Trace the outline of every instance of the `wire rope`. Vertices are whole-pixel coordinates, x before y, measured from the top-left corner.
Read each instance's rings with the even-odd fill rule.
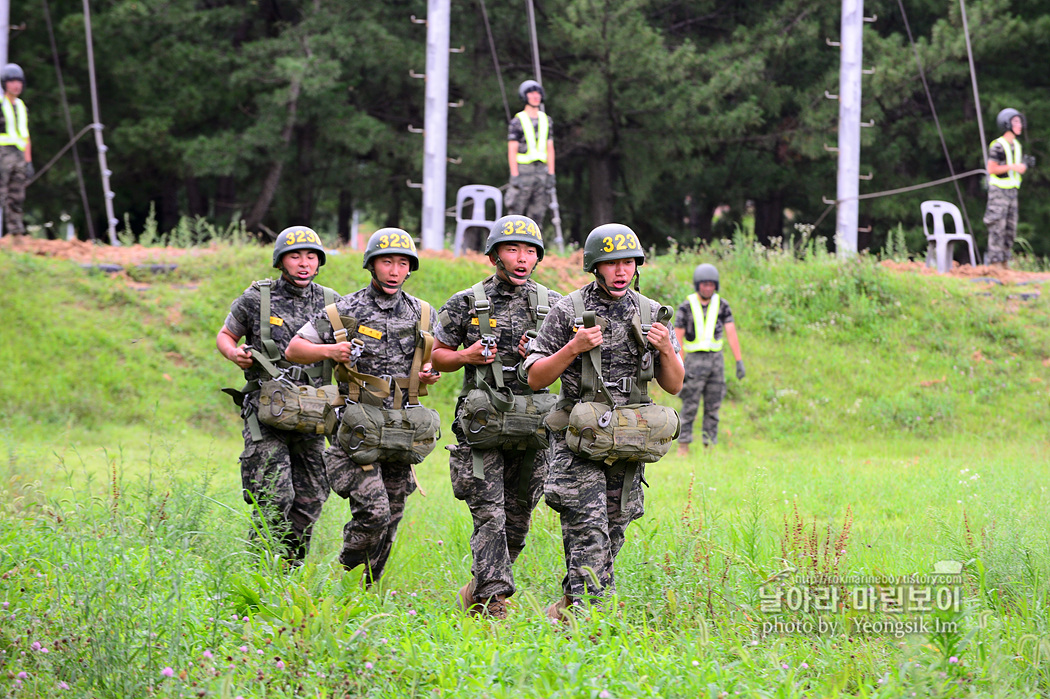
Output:
[[[493,36],[484,0],[479,0],[481,10],[487,34],[496,74],[506,115],[507,121],[510,122],[511,118],[511,114],[499,63]]]

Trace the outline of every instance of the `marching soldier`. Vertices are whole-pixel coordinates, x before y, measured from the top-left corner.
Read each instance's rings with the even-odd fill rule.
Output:
[[[258,527],[266,527],[282,543],[284,556],[291,561],[303,561],[308,551],[312,529],[330,492],[323,463],[324,435],[302,433],[260,422],[260,388],[267,379],[278,375],[290,384],[319,386],[327,382],[332,368],[319,363],[303,368],[287,362],[284,353],[296,329],[329,303],[335,302],[339,295],[313,281],[327,257],[320,239],[312,229],[296,225],[279,233],[273,252],[273,267],[281,271],[279,279],[256,281],[233,303],[215,342],[223,356],[244,370],[247,385],[242,390],[225,389],[242,409],[244,448],[240,458],[244,500],[257,508],[252,515],[256,522],[248,538],[255,538]],[[247,344],[238,345],[243,336]]]
[[[653,404],[647,393],[649,381],[654,378],[664,390],[674,395],[680,390],[684,371],[676,339],[667,326],[671,310],[629,289],[646,257],[635,233],[625,225],[607,224],[593,229],[584,244],[584,271],[594,273],[595,281],[559,300],[547,317],[526,361],[529,387],[539,391],[561,377],[561,400],[547,421],[553,430],[550,470],[544,489],[545,501],[560,514],[567,572],[562,582],[563,597],[547,609],[548,617],[558,620],[569,607],[615,593],[614,560],[624,542],[627,525],[644,514],[642,487],[643,465],[665,455],[677,433],[678,419],[673,410]]]
[[[496,270],[494,275],[453,296],[440,311],[433,355],[434,367],[442,371],[465,369],[453,430],[458,443],[449,447],[453,493],[469,505],[474,525],[470,543],[473,557],[472,578],[459,592],[459,605],[464,611],[506,619],[506,599],[515,592],[512,565],[524,548],[533,510],[538,503],[547,473],[548,451],[543,419],[558,397],[529,388],[525,375],[518,372],[531,340],[559,295],[530,279],[545,250],[538,224],[525,216],[513,215],[496,220],[488,237],[485,251]],[[533,420],[532,433],[516,438],[505,429],[481,436],[481,420],[489,421],[497,412],[493,399],[518,421]],[[500,403],[522,397],[517,406]]]
[[[380,580],[385,570],[408,497],[418,487],[412,465],[419,460],[412,449],[425,440],[432,450],[439,423],[435,420],[423,440],[414,426],[403,424],[417,416],[428,421],[428,412],[413,399],[440,378],[420,350],[421,336],[429,339],[432,322],[430,306],[402,290],[403,283],[420,267],[413,239],[402,229],[385,228],[373,233],[366,247],[362,266],[372,274],[368,286],[344,297],[305,323],[288,346],[288,358],[305,364],[327,358],[352,369],[347,375],[363,384],[348,383],[352,403],[370,406],[373,410],[359,412],[365,418],[383,421],[397,410],[397,425],[380,423],[383,431],[372,437],[366,420],[347,426],[346,411],[335,442],[323,454],[330,485],[338,495],[349,500],[352,518],[343,528],[344,541],[339,560],[348,571],[365,565],[363,581],[367,587]],[[400,444],[404,450],[384,447]]]
[[[705,263],[697,266],[693,275],[694,291],[679,307],[675,323],[675,334],[684,352],[685,380],[680,396],[682,403],[682,425],[678,451],[679,456],[688,455],[693,436],[693,425],[702,397],[704,405],[702,428],[702,439],[704,447],[717,443],[719,411],[726,389],[723,354],[723,336],[727,340],[736,361],[736,378],[742,380],[746,374],[733,316],[728,303],[719,297],[719,272],[713,265]]]

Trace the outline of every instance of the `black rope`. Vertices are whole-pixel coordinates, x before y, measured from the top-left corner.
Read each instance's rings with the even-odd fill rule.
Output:
[[[491,52],[505,111],[507,122],[511,122],[511,115],[498,59],[495,45],[490,25],[484,0],[479,0],[480,6],[486,29]]]

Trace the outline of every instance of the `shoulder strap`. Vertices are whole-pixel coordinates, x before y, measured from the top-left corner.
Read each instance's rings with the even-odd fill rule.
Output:
[[[539,330],[544,320],[551,310],[550,293],[548,289],[536,281],[534,290],[529,292],[529,306],[533,313],[535,321],[535,330]],[[540,303],[540,299],[544,299],[544,303]]]
[[[269,279],[257,281],[260,291],[260,341],[266,357],[272,362],[276,362],[281,358],[281,354],[271,336],[270,320],[271,316],[271,288],[273,281]]]
[[[614,406],[614,401],[605,386],[602,371],[601,345],[599,345],[588,352],[581,360],[581,402],[588,402],[600,399]],[[595,327],[597,319],[595,311],[586,311],[581,290],[575,290],[569,294],[573,304],[575,320],[575,326],[577,330],[581,327]]]
[[[412,363],[406,383],[407,387],[407,402],[400,392],[400,384],[395,399],[395,408],[399,409],[407,405],[419,405],[419,395],[427,395],[426,385],[421,385],[419,376],[422,366],[430,361],[434,340],[433,336],[428,330],[432,313],[432,307],[425,301],[420,300],[421,308],[420,320],[417,325],[418,334]]]
[[[336,379],[341,380],[345,379],[348,383],[347,398],[354,402],[359,402],[361,388],[365,389],[376,398],[383,399],[390,395],[390,382],[375,376],[356,371],[355,365],[351,363],[341,364],[337,365],[342,372],[337,372]],[[324,311],[331,326],[337,343],[349,341],[348,332],[343,322],[343,318],[338,314],[335,302],[325,305]],[[356,325],[356,320],[348,317],[352,322]]]
[[[474,311],[478,321],[479,332],[484,342],[486,337],[491,337],[492,346],[488,349],[495,353],[494,360],[489,366],[475,366],[475,385],[481,389],[486,373],[490,373],[493,381],[499,389],[504,388],[502,363],[494,343],[495,335],[492,330],[491,321],[492,306],[484,290],[484,279],[471,287],[474,305]]]
[[[332,383],[332,376],[335,363],[333,360],[325,359],[322,363],[322,385],[328,385]],[[334,307],[335,293],[332,289],[322,286],[323,300],[326,309],[330,306]],[[326,316],[322,316],[318,321],[323,324],[331,321],[326,321]]]

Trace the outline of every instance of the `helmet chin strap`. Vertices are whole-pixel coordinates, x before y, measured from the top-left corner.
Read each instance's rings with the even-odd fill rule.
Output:
[[[374,265],[370,264],[368,268],[374,283],[377,287],[384,291],[391,290],[396,293],[408,279],[411,275],[411,273],[407,274],[404,280],[400,283],[396,285],[387,284],[379,280],[375,272]]]
[[[297,282],[302,280],[289,275],[287,271],[282,268],[281,273],[286,282],[296,285],[298,285]],[[308,283],[312,283],[315,278],[319,275],[319,270],[309,277]]]
[[[508,281],[512,278],[518,280],[527,280],[531,277],[531,273],[522,277],[514,273],[507,269],[502,260],[502,259],[497,256],[496,264],[495,265],[498,271],[502,271],[504,276]],[[534,267],[533,271],[535,271]]]
[[[603,276],[595,269],[593,273],[597,283],[602,290],[608,295],[613,298],[617,298],[610,289]],[[640,293],[639,281],[640,275],[637,269],[632,279],[635,291]],[[632,284],[629,281],[628,287]]]

